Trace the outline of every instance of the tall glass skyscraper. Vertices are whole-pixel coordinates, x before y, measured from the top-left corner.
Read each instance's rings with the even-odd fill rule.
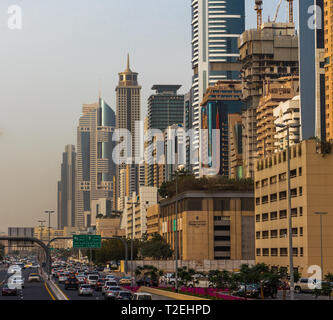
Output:
[[[116,174],[116,167],[112,158],[112,154],[115,144],[112,140],[112,136],[115,128],[115,113],[106,103],[101,97],[98,103],[83,105],[83,114],[80,118],[77,133],[77,166],[76,189],[76,226],[81,227],[85,227],[85,215],[90,214],[91,220],[92,206],[92,201],[104,198],[112,201],[114,188],[113,183],[113,178]]]
[[[62,156],[61,173],[61,179],[58,183],[58,197],[57,214],[58,228],[62,229],[65,227],[71,227],[75,226],[75,187],[76,165],[76,157],[75,146],[71,145],[67,145],[65,148],[65,151]]]
[[[193,122],[193,127],[195,131],[193,144],[195,149],[199,152],[200,146],[199,132],[201,120],[200,104],[205,93],[208,87],[213,85],[220,80],[238,80],[240,76],[240,72],[241,66],[239,60],[238,39],[245,29],[245,0],[192,0],[192,60],[193,78],[192,80],[194,117]],[[198,178],[200,175],[200,162],[194,164],[193,169],[194,173]],[[198,153],[199,159],[201,155]]]
[[[299,2],[299,35],[300,87],[302,139],[308,139],[315,136],[326,141],[326,121],[325,80],[325,70],[324,17],[324,0],[303,0]]]

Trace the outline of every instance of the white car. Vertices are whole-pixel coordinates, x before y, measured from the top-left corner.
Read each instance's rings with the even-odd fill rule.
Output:
[[[7,283],[9,288],[12,289],[16,288],[18,290],[22,290],[24,287],[24,278],[22,276],[15,274],[9,278]]]
[[[58,280],[59,283],[65,283],[65,281],[69,278],[64,274],[60,274]]]
[[[133,300],[152,300],[152,295],[148,293],[134,293],[132,301]]]
[[[104,295],[106,291],[107,291],[109,287],[119,287],[117,282],[115,281],[107,280],[104,284],[104,286],[102,288],[102,295]]]
[[[99,279],[99,276],[95,274],[91,275],[88,275],[87,278],[87,284],[94,286],[96,285]]]

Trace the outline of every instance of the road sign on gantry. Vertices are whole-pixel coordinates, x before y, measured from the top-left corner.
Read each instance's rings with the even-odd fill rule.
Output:
[[[73,235],[73,248],[101,248],[101,236],[99,235]]]

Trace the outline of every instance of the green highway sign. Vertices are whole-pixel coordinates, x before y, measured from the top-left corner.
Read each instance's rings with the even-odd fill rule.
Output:
[[[73,235],[73,248],[101,248],[101,236],[99,235]]]

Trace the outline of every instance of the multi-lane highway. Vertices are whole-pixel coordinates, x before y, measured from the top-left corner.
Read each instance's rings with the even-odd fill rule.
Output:
[[[4,300],[55,300],[55,296],[47,285],[43,280],[40,282],[28,282],[28,278],[30,273],[38,273],[38,269],[34,268],[30,268],[22,271],[22,274],[25,280],[25,285],[23,290],[19,291],[17,296],[2,296],[0,292],[0,300]],[[64,284],[59,284],[57,280],[53,279],[54,283],[56,284],[69,300],[104,300],[104,297],[101,292],[95,291],[93,292],[93,296],[78,296],[78,290],[65,290]],[[8,278],[7,273],[7,268],[0,268],[0,290],[1,292],[2,287],[7,281]],[[153,300],[172,300],[172,299],[162,296],[152,295]]]
[[[2,296],[0,292],[0,300],[55,300],[51,292],[47,286],[43,281],[38,283],[37,282],[29,283],[28,278],[30,273],[38,273],[38,270],[34,268],[24,269],[22,273],[25,279],[25,285],[22,291],[19,292],[17,296]],[[7,282],[7,268],[1,268],[0,271],[0,291],[3,285]]]
[[[65,288],[64,284],[60,284],[56,281],[58,280],[54,280],[54,284],[55,282],[61,290],[67,297],[70,300],[104,300],[104,297],[100,291],[95,291],[93,292],[93,296],[79,296],[78,294],[78,290],[65,290]],[[163,296],[153,295],[152,294],[152,299],[155,300],[173,300],[171,299]]]

